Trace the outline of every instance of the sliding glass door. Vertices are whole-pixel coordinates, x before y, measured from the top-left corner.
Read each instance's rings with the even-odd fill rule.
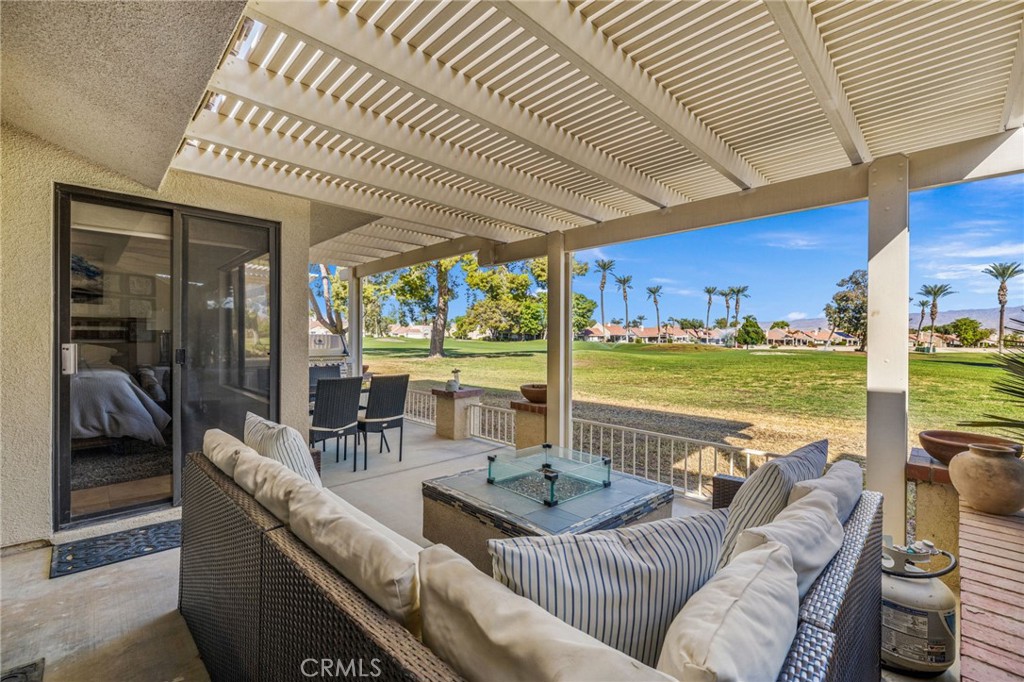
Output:
[[[77,188],[61,187],[57,191],[56,330],[54,457],[55,527],[180,501],[183,454],[201,448],[206,429],[219,428],[241,437],[246,411],[270,418],[277,417],[277,224]]]
[[[270,230],[244,223],[224,221],[196,215],[182,214],[182,237],[186,245],[183,256],[182,309],[184,323],[179,361],[182,365],[182,438],[185,451],[201,450],[204,431],[215,427],[241,436],[246,412],[276,420],[277,390],[277,363],[273,361],[277,335],[277,305],[275,300],[274,241]]]

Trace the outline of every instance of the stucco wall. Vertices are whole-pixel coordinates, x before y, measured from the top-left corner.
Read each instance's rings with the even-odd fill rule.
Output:
[[[48,143],[6,123],[0,136],[0,547],[52,537],[51,465],[53,306],[53,183],[73,184],[281,222],[281,421],[303,430],[308,422],[307,349],[307,272],[310,210],[308,201],[171,171],[157,192]]]

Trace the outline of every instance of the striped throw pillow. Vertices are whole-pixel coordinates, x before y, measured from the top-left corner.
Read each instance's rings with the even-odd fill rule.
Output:
[[[668,628],[689,597],[713,576],[726,524],[727,510],[717,510],[696,515],[662,520],[619,529],[576,535],[571,534],[492,540],[488,542],[495,579],[586,634],[652,667],[656,664]]]
[[[719,571],[728,563],[739,535],[743,530],[768,524],[786,507],[790,493],[796,483],[821,476],[827,460],[828,440],[822,440],[801,447],[786,456],[771,460],[762,466],[742,484],[729,507],[730,511],[722,549],[718,562]]]
[[[293,428],[275,423],[249,412],[246,415],[244,430],[244,443],[263,456],[274,459],[301,476],[317,487],[322,487],[322,482],[316,471],[307,443],[301,434]]]

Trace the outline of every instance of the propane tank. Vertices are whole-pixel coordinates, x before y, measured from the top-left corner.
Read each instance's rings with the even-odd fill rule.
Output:
[[[907,546],[894,546],[888,536],[883,547],[882,608],[882,635],[881,658],[882,665],[890,669],[937,675],[945,671],[954,663],[956,656],[956,599],[952,591],[937,578],[952,571],[957,565],[955,557],[947,551],[937,549],[930,541],[919,541]],[[932,559],[939,556],[946,557],[948,564],[938,569],[928,570]]]

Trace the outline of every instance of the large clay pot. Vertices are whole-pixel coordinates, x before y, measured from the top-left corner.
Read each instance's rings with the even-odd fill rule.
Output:
[[[1012,514],[1024,508],[1024,461],[1017,456],[1015,449],[1006,446],[982,444],[971,444],[968,450],[955,456],[949,466],[949,473],[953,485],[962,498],[972,507],[986,513],[1007,515]]]
[[[547,388],[546,384],[525,384],[520,387],[521,394],[530,402],[533,403],[542,404],[546,403],[547,393]]]

